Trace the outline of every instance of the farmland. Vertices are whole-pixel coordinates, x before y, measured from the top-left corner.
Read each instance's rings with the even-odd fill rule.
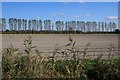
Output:
[[[73,34],[44,34],[3,34],[2,39],[3,45],[2,43],[3,48],[2,61],[2,78],[5,79],[30,78],[78,78],[81,80],[93,80],[91,79],[97,80],[95,79],[102,80],[110,80],[108,79],[115,80],[113,79],[118,80],[120,79],[119,74],[120,71],[119,66],[119,58],[114,58],[117,57],[118,41],[118,35],[112,34]],[[90,56],[90,53],[92,57],[88,57]],[[101,59],[104,58],[106,59]]]
[[[114,47],[116,50],[118,46],[118,35],[116,34],[3,34],[2,37],[2,44],[3,42],[2,47],[3,49],[8,47],[12,44],[15,47],[20,49],[18,50],[23,50],[24,48],[23,42],[27,36],[31,36],[33,41],[33,45],[37,46],[36,48],[42,52],[44,52],[44,54],[48,55],[49,52],[51,52],[57,47],[61,49],[67,48],[65,46],[68,42],[69,44],[69,39],[70,35],[72,37],[74,41],[76,41],[75,47],[80,48],[78,49],[83,49],[87,47],[85,46],[89,44],[89,48],[96,49],[107,49],[110,45]]]

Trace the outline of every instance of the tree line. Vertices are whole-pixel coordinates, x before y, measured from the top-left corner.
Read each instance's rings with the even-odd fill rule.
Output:
[[[59,21],[53,22],[50,20],[43,20],[43,21],[39,19],[29,19],[31,20],[25,19],[9,18],[9,20],[8,20],[4,18],[0,18],[0,31],[19,31],[17,32],[22,31],[26,32],[29,31],[37,32],[42,31],[46,31],[53,32],[51,31],[62,32],[69,31],[74,32],[78,31],[79,32],[114,32],[117,26],[118,25],[114,22],[100,22],[92,21],[94,22],[86,21],[88,22],[82,21],[69,21],[63,22],[65,21]]]

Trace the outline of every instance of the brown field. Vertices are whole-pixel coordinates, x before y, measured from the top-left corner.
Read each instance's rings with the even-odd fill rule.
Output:
[[[43,52],[47,53],[53,51],[55,49],[56,45],[62,49],[66,48],[63,46],[67,44],[68,42],[69,44],[69,36],[71,36],[74,40],[75,42],[76,40],[76,44],[75,46],[80,49],[84,49],[88,43],[90,44],[89,48],[101,48],[105,49],[108,48],[110,44],[116,48],[118,47],[118,35],[116,34],[3,34],[2,37],[2,49],[9,47],[11,44],[15,47],[21,49],[19,50],[23,50],[24,48],[24,47],[23,43],[26,37],[30,35],[31,36],[33,41],[33,45],[37,46],[36,48]]]

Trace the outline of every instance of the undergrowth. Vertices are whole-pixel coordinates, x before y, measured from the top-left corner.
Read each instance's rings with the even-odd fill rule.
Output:
[[[115,59],[112,58],[110,53],[108,59],[102,59],[102,55],[99,55],[97,58],[93,59],[87,59],[86,56],[89,45],[83,50],[79,50],[79,49],[75,47],[76,42],[70,37],[69,38],[69,43],[66,45],[64,46],[68,47],[68,46],[70,47],[63,50],[59,50],[57,47],[53,52],[53,55],[46,58],[46,57],[41,56],[41,55],[40,51],[35,48],[37,47],[32,44],[32,39],[29,35],[25,40],[23,45],[25,46],[25,50],[21,51],[20,52],[19,48],[15,48],[12,44],[9,48],[5,48],[3,51],[2,58],[2,70],[3,74],[2,77],[3,79],[7,79],[16,80],[17,78],[21,79],[25,78],[58,78],[63,79],[70,78],[82,80],[120,80],[120,60],[119,58]],[[82,58],[79,57],[79,54],[82,54]],[[58,58],[58,55],[62,57]],[[111,51],[111,48],[110,49]]]

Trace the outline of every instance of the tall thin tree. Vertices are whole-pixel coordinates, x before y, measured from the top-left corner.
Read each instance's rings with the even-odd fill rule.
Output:
[[[9,23],[10,31],[12,31],[14,26],[14,19],[13,18],[9,18]]]
[[[32,21],[30,20],[28,20],[28,30],[31,31],[31,27],[32,23],[31,25]]]
[[[14,18],[14,30],[17,31],[17,20],[18,19]]]
[[[22,20],[20,19],[18,19],[18,31],[20,31],[22,26]]]

